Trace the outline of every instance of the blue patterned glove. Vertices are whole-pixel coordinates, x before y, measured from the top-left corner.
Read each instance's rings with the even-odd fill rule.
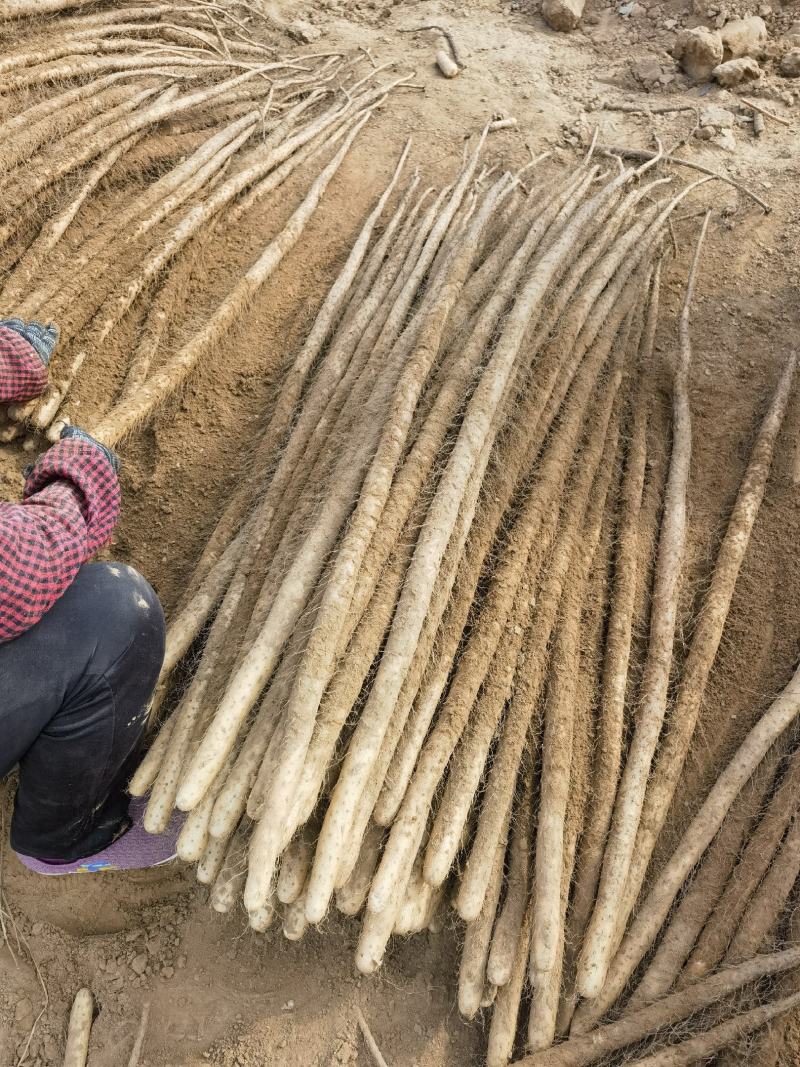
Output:
[[[120,467],[120,460],[116,453],[105,445],[98,441],[86,432],[73,425],[67,425],[62,429],[60,437],[63,440],[72,438],[86,441],[94,445],[103,452],[114,470],[118,475]]]
[[[44,365],[48,365],[59,336],[59,330],[57,326],[51,323],[46,326],[34,320],[27,323],[17,317],[0,321],[0,325],[12,329],[31,344],[41,359]]]

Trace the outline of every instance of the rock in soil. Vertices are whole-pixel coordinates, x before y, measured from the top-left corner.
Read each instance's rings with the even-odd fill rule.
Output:
[[[707,81],[713,69],[719,65],[723,58],[723,44],[719,34],[704,27],[697,27],[693,29],[683,30],[678,36],[673,51],[674,56],[690,79],[696,82]]]
[[[733,20],[725,24],[720,33],[723,45],[725,60],[748,56],[758,56],[762,54],[768,36],[766,24],[763,19],[757,16]]]
[[[545,20],[551,28],[561,31],[568,31],[576,28],[580,21],[584,6],[584,0],[544,0],[542,7],[542,14]]]
[[[795,48],[784,54],[780,63],[780,71],[782,75],[793,78],[800,76],[800,48]]]
[[[735,116],[730,110],[712,105],[699,110],[699,123],[700,127],[732,128],[735,121]]]
[[[744,82],[758,79],[761,74],[761,69],[756,61],[750,57],[741,57],[718,65],[712,72],[712,78],[725,87],[733,87]]]

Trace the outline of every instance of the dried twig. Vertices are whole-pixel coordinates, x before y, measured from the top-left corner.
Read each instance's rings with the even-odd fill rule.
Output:
[[[631,103],[620,103],[616,104],[606,101],[602,105],[603,110],[615,111],[636,114],[645,114],[650,115],[672,113],[697,110],[697,105],[688,104],[664,105],[659,106],[639,105]]]
[[[399,32],[406,33],[413,33],[428,30],[435,30],[442,34],[447,41],[453,60],[461,69],[465,69],[466,65],[462,60],[452,33],[445,27],[439,24],[426,24],[419,26],[400,30]]]
[[[146,1001],[143,1005],[141,1018],[129,1061],[128,1067],[138,1067],[144,1042],[150,1011],[150,1002]]]
[[[661,158],[662,162],[684,166],[710,176],[732,186],[756,202],[767,214],[771,212],[772,208],[747,187],[733,179],[693,161],[670,154],[664,154]],[[654,159],[658,153],[649,150],[631,149],[623,147],[603,145],[599,147],[599,151],[629,159],[645,162]]]
[[[388,1066],[372,1033],[360,1007],[356,1006],[356,1011],[357,1021],[366,1045],[376,1067],[388,1067]]]
[[[792,125],[791,121],[769,110],[749,99],[745,98],[740,98],[742,103],[751,109],[783,125],[788,126]]]

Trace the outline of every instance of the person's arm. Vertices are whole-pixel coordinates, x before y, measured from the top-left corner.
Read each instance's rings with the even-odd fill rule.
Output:
[[[38,397],[44,390],[48,377],[47,366],[59,332],[52,325],[45,327],[36,322],[26,323],[18,319],[0,320],[0,403],[18,403]]]
[[[117,474],[118,461],[112,452],[76,428],[67,426],[60,442],[40,457],[27,476],[22,504],[0,503],[0,643],[20,635],[36,623],[71,584],[80,566],[108,541],[119,518],[120,492]],[[17,333],[16,337],[30,350],[20,349],[17,340],[8,341],[4,334],[0,334],[0,396],[8,401],[15,386],[2,379],[10,371],[21,382],[26,367],[32,367],[31,357],[38,358],[32,345]]]

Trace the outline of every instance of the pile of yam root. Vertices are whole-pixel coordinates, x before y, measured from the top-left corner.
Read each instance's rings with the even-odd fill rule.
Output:
[[[658,870],[651,864],[680,784],[792,389],[795,359],[788,361],[752,434],[749,460],[693,620],[683,618],[689,481],[692,473],[691,304],[710,215],[700,225],[680,319],[667,322],[659,304],[672,213],[712,178],[681,186],[655,156],[636,168],[594,153],[555,174],[543,157],[516,173],[486,163],[488,128],[472,140],[461,166],[426,188],[407,143],[298,350],[286,351],[259,439],[170,621],[165,662],[153,706],[154,739],[130,789],[148,799],[146,829],[159,834],[184,811],[178,848],[220,912],[241,910],[257,932],[278,920],[293,941],[336,909],[361,924],[355,964],[365,974],[378,970],[392,939],[459,924],[458,1007],[467,1019],[486,1012],[489,1064],[574,1065],[624,1060],[651,1067],[701,1062],[799,1004],[800,947],[768,952],[800,868],[800,756],[793,751],[800,673],[762,713]],[[112,445],[151,415],[211,352],[299,237],[364,122],[408,78],[358,70],[352,57],[329,53],[264,55],[248,6],[187,0],[187,4],[63,16],[63,48],[37,46],[35,25],[3,55],[0,97],[13,102],[0,126],[2,312],[67,321],[51,391],[39,405],[11,410],[4,435],[52,433],[69,418],[70,389],[133,306],[146,305],[145,324],[117,395],[87,428]],[[187,278],[220,234],[301,167],[312,176],[292,218],[186,345],[164,358],[158,351],[165,320],[180,307]],[[77,256],[59,258],[62,237],[99,184],[178,112],[196,145],[85,236]],[[99,249],[136,249],[116,270],[93,270]],[[670,385],[671,420],[653,418],[660,380]]]

